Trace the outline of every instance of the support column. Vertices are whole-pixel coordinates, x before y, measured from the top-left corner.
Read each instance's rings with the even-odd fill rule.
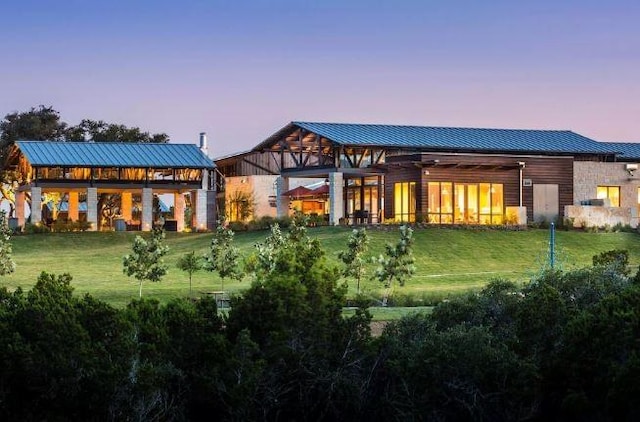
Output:
[[[33,224],[39,224],[42,220],[42,189],[39,187],[31,187],[31,209],[30,222]]]
[[[79,219],[79,193],[75,191],[69,191],[68,194],[68,220],[77,222]]]
[[[90,225],[89,231],[98,231],[98,212],[97,207],[98,203],[97,188],[91,187],[87,189],[87,221]]]
[[[176,220],[177,232],[180,232],[184,231],[184,226],[185,220],[184,222],[185,200],[183,193],[174,193],[174,219]]]
[[[195,191],[195,226],[196,230],[201,231],[205,231],[207,228],[207,190],[201,189]]]
[[[276,180],[276,201],[277,217],[284,217],[289,215],[289,208],[290,202],[288,197],[281,195],[289,190],[289,177],[278,176]]]
[[[18,226],[23,228],[25,224],[25,192],[19,190],[16,194],[16,203],[15,207],[16,217],[18,221]]]
[[[132,202],[133,204],[132,192],[122,192],[121,195],[120,213],[125,222],[130,223],[132,219]]]
[[[330,203],[329,206],[330,212],[329,221],[330,225],[338,225],[341,218],[344,218],[344,182],[343,173],[337,172],[329,173],[329,199]]]
[[[153,224],[153,192],[152,188],[142,188],[142,212],[141,231],[151,231]]]

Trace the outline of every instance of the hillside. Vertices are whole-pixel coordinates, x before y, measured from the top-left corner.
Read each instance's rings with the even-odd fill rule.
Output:
[[[431,228],[415,230],[416,275],[404,288],[396,288],[396,294],[420,297],[442,297],[459,292],[479,288],[492,278],[501,277],[517,281],[523,281],[538,273],[546,262],[548,246],[548,232],[544,230],[510,231],[482,231]],[[17,269],[15,273],[0,279],[0,285],[13,289],[19,286],[25,288],[32,286],[40,272],[71,273],[77,293],[82,294],[86,292],[114,304],[122,305],[137,296],[137,283],[122,273],[122,256],[129,252],[135,233],[76,233],[23,235],[12,238]],[[620,248],[629,250],[632,265],[637,266],[640,262],[640,236],[635,233],[594,233],[557,231],[558,267],[567,269],[590,265],[592,256],[603,251]],[[179,255],[193,250],[200,254],[208,252],[211,234],[185,234],[167,233],[167,242],[171,249],[166,260],[169,265],[169,273],[162,282],[143,285],[143,296],[163,299],[178,295],[187,295],[189,287],[187,275],[174,267]],[[327,258],[337,263],[337,253],[344,248],[351,229],[322,227],[310,229],[310,234],[319,239],[327,252]],[[385,242],[395,242],[398,237],[397,230],[370,230],[371,255],[382,253]],[[220,290],[220,281],[210,273],[200,272],[193,276],[193,289],[195,294]],[[268,232],[236,233],[236,242],[245,256],[252,253],[254,244],[264,238]],[[379,295],[380,287],[379,282],[368,280],[363,283],[363,289],[373,295]],[[225,286],[229,291],[237,291],[246,287],[251,282],[248,278],[239,283],[227,282]],[[351,282],[350,290],[355,292],[355,286]]]

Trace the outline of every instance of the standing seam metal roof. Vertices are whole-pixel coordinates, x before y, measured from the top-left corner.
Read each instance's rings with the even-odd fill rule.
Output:
[[[481,128],[434,127],[420,126],[408,126],[369,124],[302,122],[295,121],[283,130],[293,126],[299,127],[322,136],[338,144],[346,145],[428,149],[450,149],[476,151],[480,150],[495,151],[562,153],[583,153],[614,154],[611,146],[591,139],[568,130],[491,129]]]
[[[17,141],[16,144],[32,166],[71,166],[94,167],[130,167],[153,168],[215,168],[213,161],[208,157],[194,144],[163,144],[151,143],[95,142],[65,142],[43,141]]]

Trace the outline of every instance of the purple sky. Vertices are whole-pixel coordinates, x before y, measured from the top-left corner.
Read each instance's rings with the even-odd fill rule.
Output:
[[[77,124],[82,118],[101,119],[169,134],[174,142],[196,142],[200,130],[209,133],[210,155],[214,157],[251,148],[292,120],[513,128],[570,129],[595,139],[610,141],[640,141],[640,6],[639,0],[435,1],[264,0],[256,1],[181,0],[41,1],[4,1],[0,21],[0,116],[41,104],[54,106],[68,123]]]

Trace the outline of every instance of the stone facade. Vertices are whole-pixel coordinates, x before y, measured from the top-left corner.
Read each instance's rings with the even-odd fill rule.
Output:
[[[627,163],[612,162],[574,161],[574,206],[565,208],[565,217],[574,219],[575,226],[595,226],[614,225],[618,223],[634,227],[638,226],[638,215],[640,179],[640,175],[626,170]],[[620,190],[620,207],[593,206],[581,205],[583,201],[595,199],[598,186],[618,186]]]
[[[250,176],[237,176],[225,178],[225,190],[226,200],[229,200],[230,196],[239,191],[242,192],[252,194],[255,202],[254,213],[254,218],[268,216],[273,217],[289,215],[291,211],[289,205],[289,198],[281,196],[280,194],[297,187],[311,184],[323,180],[315,178],[289,178],[272,175],[252,175]]]

